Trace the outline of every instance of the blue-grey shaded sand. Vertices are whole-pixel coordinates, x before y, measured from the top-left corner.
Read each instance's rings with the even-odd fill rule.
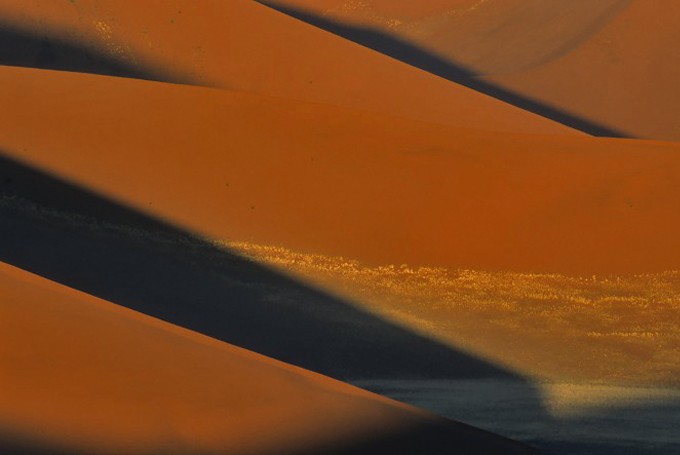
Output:
[[[680,391],[673,390],[558,384],[557,388],[568,391],[581,400],[573,405],[579,409],[569,411],[569,399],[564,410],[549,409],[551,398],[536,391],[545,390],[550,386],[531,388],[518,381],[484,379],[480,380],[385,380],[353,381],[356,385],[390,397],[475,426],[533,445],[548,455],[669,455],[680,454]],[[582,405],[589,400],[588,392],[593,389],[593,398],[605,393],[609,399],[602,402],[593,402],[591,407]]]

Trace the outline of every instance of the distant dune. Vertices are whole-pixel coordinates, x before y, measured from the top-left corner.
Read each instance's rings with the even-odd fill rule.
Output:
[[[70,3],[33,0],[1,0],[0,5],[0,35],[6,48],[0,48],[0,64],[62,69],[85,72],[104,72],[141,78],[215,86],[362,109],[448,124],[511,131],[575,134],[573,130],[409,66],[296,20],[250,0],[210,0],[199,2],[183,0],[147,0],[143,2],[76,0]]]
[[[676,49],[680,36],[677,25],[680,20],[680,4],[673,0],[603,0],[561,1],[524,0],[388,1],[349,2],[344,0],[263,0],[287,13],[450,79],[474,87],[517,105],[553,118],[579,125],[600,135],[617,135],[668,140],[680,140],[680,91],[676,87],[680,76],[680,55]]]
[[[680,41],[680,3],[672,0],[635,0],[579,47],[559,58],[526,71],[491,76],[490,80],[523,94],[563,108],[578,115],[600,122],[627,133],[633,137],[680,141],[680,90],[677,85],[680,78],[680,53],[677,48]]]
[[[584,42],[605,23],[609,22],[630,0],[580,0],[567,2],[536,0],[423,0],[417,2],[406,0],[374,0],[354,2],[345,0],[260,0],[265,4],[294,8],[298,10],[311,12],[323,18],[345,22],[357,27],[372,28],[396,37],[458,64],[475,75],[484,75],[515,72],[536,66],[569,52]]]
[[[263,357],[120,307],[54,283],[4,264],[0,264],[0,388],[0,450],[4,453],[104,453],[137,454],[141,453],[234,454],[364,454],[451,453],[451,449],[471,454],[533,453],[528,447],[478,430],[439,418],[324,377]]]
[[[679,146],[671,143],[497,133],[447,127],[329,107],[224,91],[67,73],[4,68],[0,72],[0,103],[14,108],[0,127],[0,146],[7,155],[79,183],[119,201],[213,239],[285,246],[293,250],[342,256],[374,264],[407,264],[514,271],[598,274],[658,272],[676,268],[680,254]]]

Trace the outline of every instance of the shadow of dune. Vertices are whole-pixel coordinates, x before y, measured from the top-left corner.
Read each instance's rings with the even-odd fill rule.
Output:
[[[471,380],[397,381],[360,381],[357,385],[381,394],[431,411],[439,415],[456,420],[463,418],[466,422],[532,445],[546,455],[616,455],[625,454],[648,455],[667,455],[680,446],[680,434],[677,430],[677,423],[680,418],[680,392],[668,389],[661,395],[662,389],[658,389],[580,384],[560,384],[570,389],[571,403],[584,404],[578,398],[586,394],[591,394],[591,407],[578,409],[573,407],[554,408],[552,414],[536,407],[533,392],[527,395],[524,387],[516,382],[492,379]],[[609,402],[598,402],[596,389],[609,389]],[[637,392],[647,393],[646,397],[636,397]],[[619,397],[612,400],[614,390]],[[648,393],[653,389],[657,395]]]
[[[128,58],[118,57],[109,52],[45,33],[41,34],[16,27],[9,24],[0,22],[0,65],[85,73],[182,84],[193,84],[189,77],[150,67]]]
[[[502,455],[525,454],[540,454],[538,450],[524,444],[492,434],[464,424],[455,423],[442,419],[438,421],[406,428],[397,433],[389,432],[356,441],[349,441],[337,442],[332,446],[309,449],[277,452],[277,455],[308,455],[312,454],[329,455],[392,455],[449,454]]]
[[[444,419],[438,419],[427,424],[412,425],[397,432],[389,431],[351,440],[335,440],[326,445],[310,447],[283,447],[258,453],[262,455],[414,455],[425,454],[508,455],[525,455],[540,453],[531,447],[466,425]],[[58,447],[45,441],[14,438],[0,435],[0,452],[4,455],[80,455],[100,453],[97,451]],[[163,449],[174,451],[171,447],[160,447],[160,452],[150,448],[148,452],[133,450],[123,453],[165,453]],[[211,450],[196,452],[204,455],[222,453]],[[186,448],[176,453],[191,453]],[[104,449],[101,453],[110,453]]]
[[[406,41],[370,27],[354,26],[318,15],[309,11],[265,0],[256,0],[260,3],[282,13],[381,53],[400,61],[507,103],[591,135],[604,137],[627,138],[633,137],[623,132],[574,115],[557,108],[480,79],[475,72],[461,65],[441,57]]]
[[[539,447],[545,454],[570,455],[583,454],[610,455],[629,452],[650,455],[668,454],[669,442],[680,407],[676,404],[652,403],[639,409],[603,411],[597,416],[557,418],[545,411],[542,394],[532,383],[517,374],[366,313],[341,300],[278,273],[170,225],[10,158],[8,154],[0,154],[0,260],[104,299],[219,339],[311,370],[354,383],[358,386]],[[345,441],[345,445],[277,452],[283,455],[336,455],[444,453],[526,453],[527,447],[491,437],[475,452],[483,433],[443,420],[426,426],[407,428],[401,433],[377,434],[361,441]],[[19,454],[76,453],[69,450],[61,452],[47,445],[4,438],[0,430],[0,453]],[[639,444],[618,441],[617,424],[630,439],[635,428],[640,427]],[[644,437],[656,431],[660,434],[658,442],[645,447]]]
[[[0,453],[4,455],[81,455],[85,455],[80,451],[58,447],[51,444],[40,441],[28,440],[20,440],[10,435],[0,435]]]
[[[513,373],[392,324],[342,301],[166,224],[0,155],[0,260],[74,288],[172,323],[289,363],[341,379],[362,378],[445,378],[500,377],[524,380]]]

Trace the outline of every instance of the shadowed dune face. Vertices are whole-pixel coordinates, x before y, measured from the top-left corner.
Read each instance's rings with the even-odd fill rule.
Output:
[[[106,56],[163,70],[177,80],[213,87],[222,87],[386,113],[440,123],[508,131],[572,134],[577,132],[556,123],[505,104],[396,61],[288,17],[250,0],[219,1],[153,0],[134,2],[79,0],[71,4],[33,0],[1,0],[0,13],[6,25],[53,39],[63,39],[99,50]]]
[[[118,453],[122,454],[165,453],[217,453],[302,455],[311,454],[416,453],[426,448],[429,453],[450,453],[452,446],[466,453],[533,453],[529,448],[469,427],[441,419],[321,376],[252,353],[105,302],[9,266],[0,263],[0,384],[4,392],[0,402],[0,448],[5,453]]]
[[[341,378],[422,377],[516,377],[512,373],[386,322],[341,300],[294,281],[180,230],[3,157],[0,161],[1,239],[0,259],[69,286],[230,343],[328,375]]]

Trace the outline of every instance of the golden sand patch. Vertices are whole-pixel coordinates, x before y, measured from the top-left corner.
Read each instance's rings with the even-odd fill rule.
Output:
[[[298,253],[283,248],[242,243],[219,242],[220,244],[256,261],[266,264],[346,298],[364,309],[486,359],[539,379],[635,384],[679,385],[680,372],[680,271],[626,276],[570,276],[558,274],[497,272],[394,265],[368,266],[347,258]]]

